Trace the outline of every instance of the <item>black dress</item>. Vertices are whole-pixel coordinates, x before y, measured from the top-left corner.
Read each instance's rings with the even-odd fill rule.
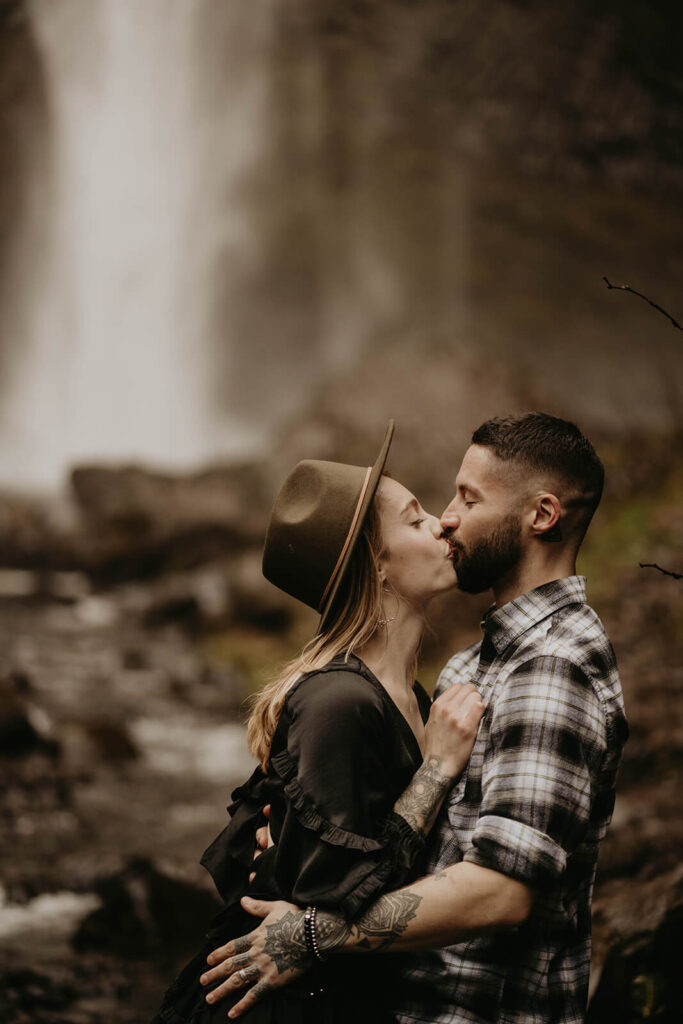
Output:
[[[254,929],[260,923],[240,908],[239,899],[245,894],[264,899],[285,899],[299,905],[338,910],[351,920],[383,892],[398,888],[418,876],[425,843],[392,808],[397,798],[405,790],[423,758],[413,731],[380,682],[358,658],[351,656],[347,662],[339,657],[322,669],[301,678],[287,697],[273,740],[268,774],[257,768],[249,780],[232,794],[229,824],[206,851],[202,859],[227,906],[214,921],[204,947],[170,987],[152,1024],[224,1024],[228,1009],[244,995],[244,990],[211,1006],[204,1001],[207,990],[199,984],[210,950]],[[393,1020],[388,1009],[399,979],[401,957],[380,954],[369,957],[334,956],[289,986],[276,990],[243,1017],[250,1024],[375,1024]],[[256,862],[256,877],[250,885],[247,877],[254,868],[255,829],[263,823],[262,808],[271,803],[270,828],[275,843]],[[415,690],[423,720],[429,716],[430,699],[417,682]]]

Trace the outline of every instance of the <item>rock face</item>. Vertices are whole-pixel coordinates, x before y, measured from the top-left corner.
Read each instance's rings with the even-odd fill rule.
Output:
[[[594,915],[602,926],[610,930],[612,943],[601,971],[587,1019],[587,1024],[621,1024],[652,1019],[665,1024],[678,1024],[683,1017],[683,994],[679,983],[680,967],[680,953],[683,943],[683,869],[679,866],[667,874],[638,885],[627,883],[612,886],[596,903]]]
[[[211,560],[246,544],[259,542],[263,535],[268,504],[263,480],[258,466],[249,465],[204,472],[191,477],[173,477],[147,471],[139,467],[117,469],[79,468],[72,473],[72,484],[77,503],[85,521],[85,535],[89,540],[90,573],[109,579],[129,575],[155,575],[160,569],[181,568]]]
[[[672,2],[653,6],[645,0],[608,1],[598,5],[582,0],[551,7],[537,0],[521,4],[510,0],[498,0],[487,8],[485,21],[476,0],[464,0],[456,5],[442,0],[426,5],[407,5],[387,0],[351,5],[330,1],[308,4],[308,20],[292,16],[288,28],[319,48],[326,73],[322,102],[326,104],[327,122],[336,126],[341,167],[336,168],[341,182],[359,127],[384,129],[385,157],[398,136],[432,146],[441,160],[445,147],[450,158],[504,163],[518,171],[564,179],[604,181],[637,189],[682,186],[683,118],[678,100],[683,74],[675,42],[683,28],[681,8]],[[413,170],[430,173],[423,163]]]
[[[189,569],[220,560],[262,542],[273,494],[263,465],[253,464],[238,466],[227,466],[185,476],[162,474],[139,467],[79,467],[72,472],[72,495],[55,499],[30,498],[5,491],[0,494],[0,566],[30,570],[37,574],[33,589],[37,591],[51,583],[40,575],[80,571],[99,583],[116,583],[126,579],[153,578],[163,572]]]
[[[211,917],[221,908],[218,900],[198,887],[164,873],[148,860],[138,858],[129,862],[121,872],[99,881],[95,889],[103,904],[83,921],[73,938],[74,948],[79,952],[90,950],[112,953],[133,959],[152,956],[172,963],[194,952],[201,943]]]
[[[21,695],[11,677],[7,679],[0,679],[0,750],[5,758],[15,759],[34,753],[57,755],[59,745],[45,734],[45,723],[40,714]]]

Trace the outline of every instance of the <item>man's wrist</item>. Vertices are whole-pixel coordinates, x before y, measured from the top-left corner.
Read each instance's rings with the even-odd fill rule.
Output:
[[[324,959],[334,953],[343,951],[344,945],[352,938],[352,928],[342,915],[329,911],[319,911],[316,918],[316,932],[319,949]]]
[[[312,959],[319,962],[323,962],[328,958],[321,951],[318,933],[317,922],[318,910],[316,906],[308,905],[304,914],[304,930],[306,946]]]
[[[320,948],[324,956],[340,952],[381,952],[392,946],[405,932],[410,921],[415,918],[423,897],[407,889],[380,896],[357,921],[349,923],[341,915],[327,911],[318,913],[317,923]]]

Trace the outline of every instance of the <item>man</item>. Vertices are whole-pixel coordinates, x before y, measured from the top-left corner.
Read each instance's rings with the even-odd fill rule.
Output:
[[[432,836],[429,874],[407,888],[381,897],[354,923],[324,911],[305,922],[303,911],[288,904],[244,900],[245,908],[265,919],[257,930],[213,953],[207,983],[229,976],[215,994],[245,985],[245,977],[259,979],[230,1014],[236,1017],[273,987],[288,981],[314,958],[342,953],[423,951],[406,959],[406,988],[395,1001],[398,1021],[487,1024],[581,1024],[586,1008],[590,954],[590,904],[599,846],[612,814],[616,774],[627,730],[614,654],[599,619],[585,602],[585,580],[575,575],[575,558],[603,490],[603,467],[591,444],[572,423],[539,413],[485,422],[474,434],[456,479],[456,493],[440,520],[448,535],[460,589],[476,594],[492,587],[496,603],[484,616],[482,641],[452,657],[440,677],[436,694],[457,683],[474,682],[487,706],[467,770],[452,792]]]

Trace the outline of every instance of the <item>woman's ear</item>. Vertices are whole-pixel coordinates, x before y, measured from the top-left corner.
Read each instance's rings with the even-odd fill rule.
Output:
[[[534,513],[531,527],[534,534],[544,541],[558,541],[563,540],[560,525],[562,513],[562,506],[556,495],[548,492],[540,495],[536,498]]]

